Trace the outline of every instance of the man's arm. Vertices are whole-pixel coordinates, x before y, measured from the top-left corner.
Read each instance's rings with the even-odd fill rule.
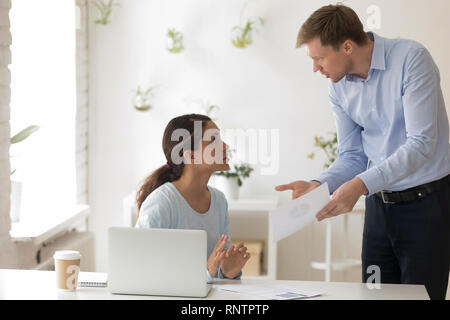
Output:
[[[378,165],[358,175],[367,187],[369,191],[369,195],[376,193],[405,178],[419,169],[428,160],[434,156],[437,139],[437,112],[440,80],[432,58],[428,51],[424,48],[419,48],[410,53],[405,65],[405,77],[403,85],[402,98],[407,136],[405,144],[396,150],[393,154]]]
[[[334,115],[337,129],[338,143],[338,157],[329,168],[314,180],[322,183],[327,182],[329,187],[330,193],[332,193],[340,186],[344,183],[350,180],[366,169],[368,159],[364,152],[362,144],[361,135],[362,128],[351,119],[344,111],[335,97],[331,85],[330,86],[330,98],[332,106],[332,110]]]

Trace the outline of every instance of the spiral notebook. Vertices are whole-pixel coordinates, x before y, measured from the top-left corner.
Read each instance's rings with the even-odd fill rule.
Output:
[[[78,278],[78,287],[107,287],[107,273],[93,272],[80,272]]]

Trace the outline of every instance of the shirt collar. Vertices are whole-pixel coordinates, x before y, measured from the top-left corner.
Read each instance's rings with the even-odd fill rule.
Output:
[[[386,69],[385,56],[385,46],[384,39],[376,34],[372,32],[368,32],[367,34],[370,39],[374,41],[374,45],[370,69],[375,69],[384,70]]]
[[[374,46],[373,50],[372,55],[370,70],[375,69],[384,70],[386,69],[385,54],[385,46],[384,39],[373,32],[367,32],[367,36],[368,36],[370,40],[374,41]],[[355,81],[356,78],[360,79],[359,78],[353,75],[347,73],[346,78],[349,81]]]

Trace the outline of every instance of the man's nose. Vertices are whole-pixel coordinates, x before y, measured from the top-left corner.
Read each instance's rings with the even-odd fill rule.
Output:
[[[313,64],[313,72],[316,72],[320,70],[322,68],[320,67],[314,63]]]

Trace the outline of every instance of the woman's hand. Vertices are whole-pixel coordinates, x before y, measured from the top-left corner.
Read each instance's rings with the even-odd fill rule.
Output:
[[[221,237],[216,244],[215,248],[214,248],[209,257],[207,263],[207,269],[212,279],[214,277],[217,272],[218,268],[222,262],[225,257],[227,251],[225,250],[225,246],[228,238],[227,235],[222,235]]]
[[[237,246],[231,245],[226,253],[225,257],[220,265],[222,273],[226,277],[231,279],[236,277],[242,269],[247,261],[248,261],[250,257],[250,253],[247,252],[247,248],[242,244],[244,243],[239,243]]]

